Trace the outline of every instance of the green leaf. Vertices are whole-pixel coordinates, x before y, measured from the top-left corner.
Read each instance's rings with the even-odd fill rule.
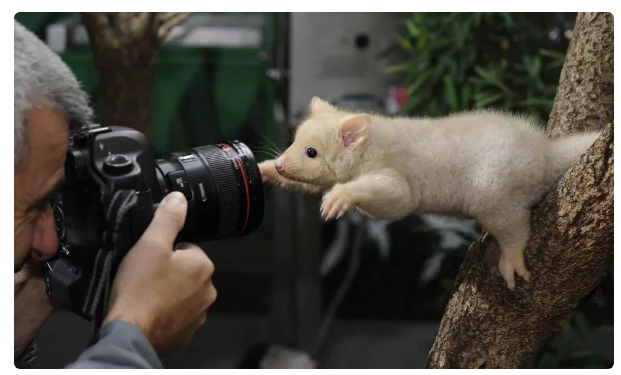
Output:
[[[427,71],[418,76],[416,80],[408,87],[407,92],[410,96],[416,93],[421,86],[427,79],[431,74],[429,71]]]
[[[385,73],[391,74],[395,73],[402,72],[409,70],[413,68],[413,64],[410,61],[388,67],[385,69]]]
[[[524,107],[535,106],[539,106],[548,107],[552,108],[553,104],[553,99],[533,98],[529,98],[525,100],[520,102],[520,105]]]
[[[487,81],[484,80],[480,78],[476,77],[468,77],[468,82],[472,83],[476,85],[484,85]]]
[[[421,33],[419,28],[414,24],[413,20],[409,19],[405,22],[410,36],[415,37],[419,36],[420,34]]]
[[[512,94],[511,90],[495,76],[495,72],[487,71],[478,66],[475,66],[474,69],[476,73],[484,79],[491,84],[495,85],[507,94]]]
[[[483,93],[485,94],[475,95],[475,106],[479,108],[482,108],[487,106],[505,97],[505,94],[501,93],[493,94],[489,95],[491,94]]]
[[[546,64],[545,68],[549,70],[555,69],[563,66],[566,57],[566,53],[557,52],[545,49],[539,49],[538,53],[542,56],[551,59],[552,61]]]
[[[411,44],[409,39],[404,37],[399,36],[397,39],[398,44],[402,47],[401,48],[407,51],[411,51],[413,50],[413,46]]]
[[[565,59],[566,54],[564,53],[553,51],[545,49],[539,49],[539,54],[543,56],[552,58],[557,59]]]
[[[425,46],[427,39],[428,34],[426,33],[424,33],[418,37],[417,41],[416,48],[420,50],[421,49]]]
[[[478,66],[475,66],[474,69],[477,74],[485,80],[489,82],[493,82],[496,80],[493,76],[493,73],[487,71]]]
[[[448,102],[451,110],[455,112],[458,108],[458,100],[454,83],[449,75],[445,75],[442,80],[444,80],[445,92],[444,91],[446,101]]]
[[[564,64],[564,60],[562,61],[556,61],[549,63],[545,65],[546,69],[550,70],[558,68],[563,66]]]

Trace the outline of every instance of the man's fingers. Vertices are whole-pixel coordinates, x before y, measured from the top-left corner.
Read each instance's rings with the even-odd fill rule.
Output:
[[[185,222],[187,211],[187,201],[184,195],[180,192],[174,191],[167,195],[161,202],[155,212],[154,217],[147,229],[146,229],[138,243],[147,241],[151,244],[157,244],[157,246],[149,246],[149,251],[153,251],[152,247],[164,249],[171,252],[173,243],[179,232],[183,227]]]
[[[196,274],[197,279],[208,280],[212,275],[214,271],[214,265],[213,263],[201,248],[193,244],[185,243],[181,243],[177,245],[175,253],[173,255],[173,259],[183,262],[188,262],[191,267]]]
[[[213,283],[210,279],[209,284],[207,288],[207,300],[208,306],[211,306],[217,299],[217,290],[213,284]]]

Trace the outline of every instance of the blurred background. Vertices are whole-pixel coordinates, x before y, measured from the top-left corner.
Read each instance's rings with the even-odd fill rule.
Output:
[[[238,139],[250,145],[259,160],[268,159],[275,148],[284,149],[306,112],[310,99],[315,95],[342,107],[361,108],[391,115],[442,116],[454,111],[490,107],[525,113],[544,125],[550,113],[576,13],[193,13],[173,28],[159,50],[155,84],[152,94],[151,141],[158,155],[228,139]],[[323,223],[319,216],[319,198],[267,188],[265,218],[259,230],[249,236],[201,244],[216,266],[214,281],[219,293],[206,322],[190,345],[162,358],[165,368],[257,368],[270,347],[282,347],[276,365],[299,367],[311,356],[316,366],[327,368],[423,368],[465,251],[481,231],[476,222],[431,215],[412,216],[400,221],[368,220],[352,214],[336,222]],[[562,330],[544,343],[528,361],[527,368],[610,368],[613,362],[613,263],[600,288],[582,302]],[[58,52],[87,90],[97,111],[98,121],[105,121],[105,81],[101,83],[86,29],[77,13],[19,13],[15,17]],[[58,310],[46,323],[37,339],[39,350],[38,368],[59,368],[74,360],[86,346],[92,332],[89,323],[70,313]]]

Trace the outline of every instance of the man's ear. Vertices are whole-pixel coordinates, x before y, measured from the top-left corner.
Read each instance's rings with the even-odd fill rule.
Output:
[[[369,135],[371,126],[371,117],[366,114],[358,114],[347,117],[340,125],[338,134],[342,144],[345,148],[359,144]]]
[[[337,109],[327,102],[315,96],[316,97],[313,97],[310,103],[310,109],[311,113],[330,112],[337,111],[335,110]]]

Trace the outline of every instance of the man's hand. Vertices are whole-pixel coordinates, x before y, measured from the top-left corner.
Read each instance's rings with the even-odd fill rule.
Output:
[[[190,244],[181,244],[173,251],[174,240],[184,224],[187,211],[187,202],[182,193],[172,192],[160,204],[150,225],[137,243],[128,253],[121,264],[113,285],[109,312],[103,324],[115,320],[122,320],[137,325],[144,333],[158,354],[189,343],[193,337],[196,330],[205,322],[207,309],[215,301],[217,293],[210,279],[214,270],[213,263],[198,246]]]
[[[16,356],[21,354],[37,333],[42,325],[53,310],[53,307],[48,298],[45,289],[45,283],[43,279],[43,265],[41,261],[29,260],[20,271],[14,274],[14,351]]]

